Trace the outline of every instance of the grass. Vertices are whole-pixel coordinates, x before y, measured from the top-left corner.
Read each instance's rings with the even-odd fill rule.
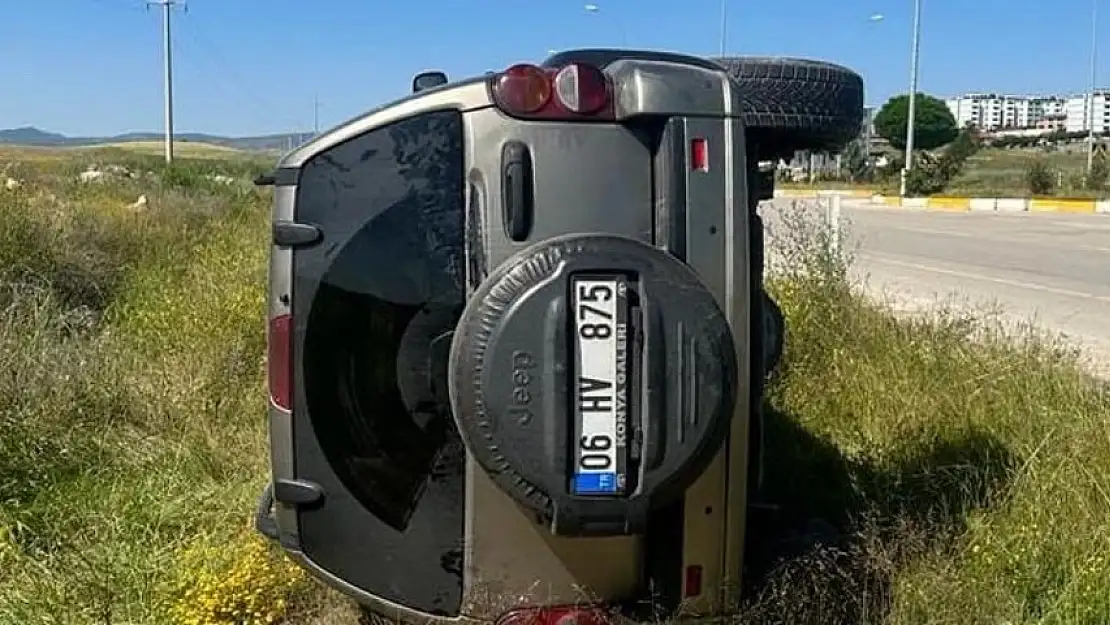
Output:
[[[1049,168],[1058,175],[1056,195],[1079,198],[1092,198],[1100,195],[1095,192],[1082,189],[1082,178],[1086,165],[1085,151],[1073,151],[1043,152],[1036,150],[1020,150],[986,149],[970,157],[962,172],[952,182],[946,193],[954,195],[968,195],[978,197],[1024,197],[1030,195],[1025,179],[1025,171],[1034,160],[1043,159]]]
[[[268,195],[253,188],[248,178],[256,164],[240,161],[215,164],[185,159],[168,171],[153,157],[109,150],[44,154],[31,162],[8,163],[8,172],[22,182],[17,190],[0,190],[0,211],[6,218],[0,234],[0,623],[162,623],[175,616],[181,623],[270,623],[280,618],[299,588],[304,577],[284,560],[268,557],[248,524],[247,512],[265,480],[267,461],[263,424],[263,314]],[[77,183],[75,173],[94,163],[124,164],[136,177],[124,174],[96,183]],[[214,172],[236,177],[231,185],[211,181]],[[149,197],[145,208],[131,205],[139,194]],[[234,620],[218,618],[238,610]]]
[[[15,145],[0,145],[0,159],[41,160],[56,160],[62,155],[73,152],[77,158],[88,153],[99,153],[121,151],[139,155],[160,156],[164,155],[164,143],[160,141],[124,141],[86,146],[60,147],[21,146]],[[234,160],[239,158],[250,159],[252,155],[233,147],[201,142],[184,141],[177,139],[174,143],[174,158],[195,159]]]
[[[758,623],[1023,624],[1110,623],[1110,421],[1110,392],[1081,369],[1076,351],[1031,327],[1015,331],[1003,319],[938,308],[924,315],[899,319],[880,304],[864,300],[847,277],[847,260],[827,252],[826,234],[790,215],[780,233],[784,259],[771,286],[781,300],[790,324],[784,367],[769,391],[770,498],[783,506],[781,516],[755,527],[762,549],[748,555],[763,568],[746,615]]]
[[[984,148],[970,158],[963,169],[942,193],[947,196],[976,197],[1029,197],[1030,193],[1025,178],[1025,170],[1034,159],[1043,158],[1050,169],[1057,173],[1057,186],[1053,193],[1054,197],[1085,198],[1107,198],[1109,193],[1100,193],[1082,189],[1082,178],[1086,168],[1085,151],[1042,152],[1038,150]],[[781,182],[776,185],[785,189],[866,189],[889,194],[898,194],[898,179],[895,177],[884,182],[857,184],[841,181],[820,181],[812,183],[799,183]]]
[[[251,175],[270,163],[186,158],[169,171],[153,156],[118,150],[37,152],[30,159],[0,155],[0,169],[23,183],[0,193],[0,447],[0,624],[178,623],[189,624],[354,622],[347,604],[325,593],[254,535],[249,523],[256,495],[268,476],[262,362],[269,195],[249,185]],[[1033,333],[1010,337],[988,321],[944,310],[926,318],[900,319],[855,294],[842,259],[828,253],[820,232],[798,223],[784,240],[788,262],[772,283],[790,320],[784,367],[769,392],[770,497],[783,508],[778,517],[755,525],[760,547],[751,554],[751,596],[740,623],[1061,624],[1110,623],[1110,497],[1110,399],[1079,368],[1072,353]],[[97,183],[79,183],[75,175],[91,164],[121,164],[128,171]],[[216,173],[236,178],[232,185],[212,181]]]
[[[190,141],[174,140],[174,156],[186,158],[208,158],[221,159],[234,158],[239,150],[233,147],[209,143]],[[164,143],[160,141],[129,141],[125,142],[110,143],[88,148],[75,148],[79,149],[94,149],[115,148],[129,150],[144,154],[157,155],[164,155]]]

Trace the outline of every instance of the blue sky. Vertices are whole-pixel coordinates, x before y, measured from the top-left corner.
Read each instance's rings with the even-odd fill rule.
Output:
[[[499,68],[520,60],[540,60],[549,50],[586,46],[635,46],[716,55],[720,39],[720,0],[593,0],[600,10],[592,13],[576,0],[190,0],[187,12],[175,11],[175,101],[177,130],[242,135],[312,129],[314,96],[319,96],[321,126],[326,128],[407,91],[412,73],[434,67],[457,77]],[[138,0],[6,0],[0,39],[0,129],[28,125],[71,135],[97,135],[162,128],[161,14]],[[924,0],[920,89],[942,96],[976,89],[1015,92],[1076,92],[1088,88],[1091,0]],[[848,65],[864,76],[868,104],[880,104],[891,94],[908,90],[912,0],[728,0],[728,49],[730,53],[815,57]],[[1110,86],[1110,1],[1102,0],[1100,38],[1105,45],[1098,82]]]

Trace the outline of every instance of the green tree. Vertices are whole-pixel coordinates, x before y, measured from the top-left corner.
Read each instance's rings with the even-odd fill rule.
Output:
[[[945,103],[941,100],[923,93],[918,93],[916,99],[914,131],[914,148],[924,150],[931,150],[947,144],[956,138],[959,130],[955,119]],[[875,131],[897,149],[904,149],[908,120],[909,95],[894,96],[882,107],[874,118]]]

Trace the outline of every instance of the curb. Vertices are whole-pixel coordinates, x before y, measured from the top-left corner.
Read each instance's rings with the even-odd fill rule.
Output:
[[[1110,214],[1110,199],[1095,200],[1091,199],[1019,198],[977,198],[958,196],[939,196],[902,198],[895,196],[886,196],[866,190],[815,190],[775,189],[774,198],[817,198],[837,196],[848,198],[866,199],[871,204],[906,208],[948,212],[1042,212],[1076,214]]]

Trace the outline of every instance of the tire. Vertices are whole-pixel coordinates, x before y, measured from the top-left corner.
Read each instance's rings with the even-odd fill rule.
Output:
[[[685,64],[706,69],[723,69],[737,85],[743,100],[742,116],[748,129],[748,140],[756,143],[758,160],[767,160],[792,156],[795,151],[808,150],[836,152],[861,134],[863,117],[863,80],[857,73],[843,66],[821,61],[772,57],[697,57],[669,52],[613,49],[579,49],[555,54],[542,62],[543,67],[558,67],[571,62],[583,62],[602,68],[619,59],[637,59]]]
[[[563,535],[611,535],[640,533],[646,528],[649,511],[677,500],[705,469],[727,438],[740,386],[734,336],[722,309],[694,271],[674,255],[637,240],[617,236],[572,234],[549,239],[523,249],[495,269],[474,293],[463,312],[454,335],[448,368],[450,401],[458,430],[475,460],[502,490],[550,524],[552,532]],[[640,398],[621,413],[628,418],[617,446],[637,453],[631,474],[635,488],[621,497],[574,495],[567,489],[571,466],[578,461],[568,443],[575,436],[573,421],[566,417],[585,378],[577,378],[568,319],[573,276],[600,271],[639,276],[627,284],[627,302],[638,302],[625,321],[617,320],[628,328],[629,354],[639,354],[629,376],[614,373],[614,385]]]
[[[764,333],[763,349],[764,353],[764,373],[765,377],[771,377],[777,369],[781,361],[784,348],[785,332],[785,318],[782,310],[778,303],[763,289],[762,294],[762,309],[764,317],[763,329]]]
[[[863,116],[863,81],[859,75],[846,67],[826,62],[801,59],[765,57],[717,57],[709,59],[725,69],[742,93],[743,107],[742,115],[749,130],[749,141],[756,141],[760,160],[789,156],[797,150],[838,151],[861,134]]]

